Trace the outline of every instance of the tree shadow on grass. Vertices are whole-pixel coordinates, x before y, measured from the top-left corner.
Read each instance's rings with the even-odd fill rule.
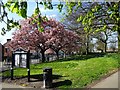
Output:
[[[65,86],[63,85],[67,86],[72,85],[72,82],[69,80],[66,80],[62,81],[56,82],[51,85],[53,85],[53,89],[54,88],[61,86]]]
[[[43,81],[43,74],[37,74],[35,75],[31,75],[30,78],[30,82],[32,82]],[[55,79],[59,79],[64,76],[58,75],[52,75],[52,79],[55,80]]]
[[[43,74],[38,74],[34,75],[30,75],[30,82],[42,82],[43,80]],[[14,80],[18,80],[28,78],[28,76],[23,76],[19,77],[17,76],[18,77],[14,76],[13,79]],[[52,78],[52,80],[56,80],[61,78],[62,77],[64,76],[58,75],[54,75],[53,73]],[[1,77],[2,79],[3,82],[4,80],[9,78],[9,80],[11,76],[3,76]]]
[[[54,62],[61,62],[73,60],[75,61],[82,60],[86,60],[91,58],[95,58],[102,57],[106,54],[104,53],[91,53],[87,55],[74,55],[64,59],[57,60]]]

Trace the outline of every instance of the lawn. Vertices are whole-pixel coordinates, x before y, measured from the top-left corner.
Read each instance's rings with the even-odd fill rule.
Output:
[[[31,65],[31,75],[36,75],[44,73],[42,69],[45,67],[51,67],[53,70],[53,75],[60,76],[57,79],[58,82],[62,82],[62,84],[57,87],[60,88],[82,88],[91,83],[95,80],[98,80],[103,76],[107,74],[111,71],[120,68],[120,65],[118,60],[120,60],[120,55],[118,54],[109,54],[105,55],[96,55],[80,56],[76,55],[71,58],[64,59],[57,61],[45,63],[39,64]],[[26,76],[27,74],[27,69],[19,68],[14,70],[14,76]],[[4,75],[8,75],[8,72],[5,72]]]

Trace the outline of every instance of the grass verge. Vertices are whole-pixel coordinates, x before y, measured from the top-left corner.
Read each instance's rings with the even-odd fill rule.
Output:
[[[57,81],[58,83],[61,82],[63,83],[57,86],[59,88],[82,88],[93,82],[94,80],[98,80],[103,76],[107,74],[109,74],[107,73],[113,70],[117,70],[115,69],[120,68],[120,55],[118,54],[108,54],[103,56],[91,57],[94,55],[84,56],[75,56],[71,58],[59,60],[59,61],[44,63],[39,64],[31,65],[31,75],[36,75],[44,73],[42,69],[46,67],[51,67],[53,70],[53,74],[61,76]],[[27,76],[27,69],[22,68],[18,68],[14,70],[14,76],[18,77]],[[8,71],[3,73],[4,76],[9,76],[9,72]]]

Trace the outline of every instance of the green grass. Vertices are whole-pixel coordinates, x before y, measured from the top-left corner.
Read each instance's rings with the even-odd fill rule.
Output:
[[[60,88],[80,88],[84,87],[89,84],[93,82],[92,81],[100,79],[100,77],[105,75],[110,71],[114,70],[120,67],[118,60],[120,60],[120,55],[118,54],[106,54],[108,55],[98,56],[94,55],[94,58],[93,55],[85,56],[73,56],[72,58],[64,59],[58,61],[45,63],[33,65],[31,65],[31,75],[43,74],[43,70],[41,70],[45,67],[49,67],[53,68],[53,74],[55,75],[59,75],[62,77],[58,79],[58,81],[64,83],[58,86]],[[14,76],[20,77],[21,76],[26,76],[27,74],[27,69],[19,68],[20,69],[15,69],[14,74]],[[4,75],[8,75],[9,77],[9,72],[5,72]]]

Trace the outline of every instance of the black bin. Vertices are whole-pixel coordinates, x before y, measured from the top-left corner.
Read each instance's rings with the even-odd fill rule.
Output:
[[[52,68],[44,68],[43,71],[43,88],[51,88],[52,86]]]

